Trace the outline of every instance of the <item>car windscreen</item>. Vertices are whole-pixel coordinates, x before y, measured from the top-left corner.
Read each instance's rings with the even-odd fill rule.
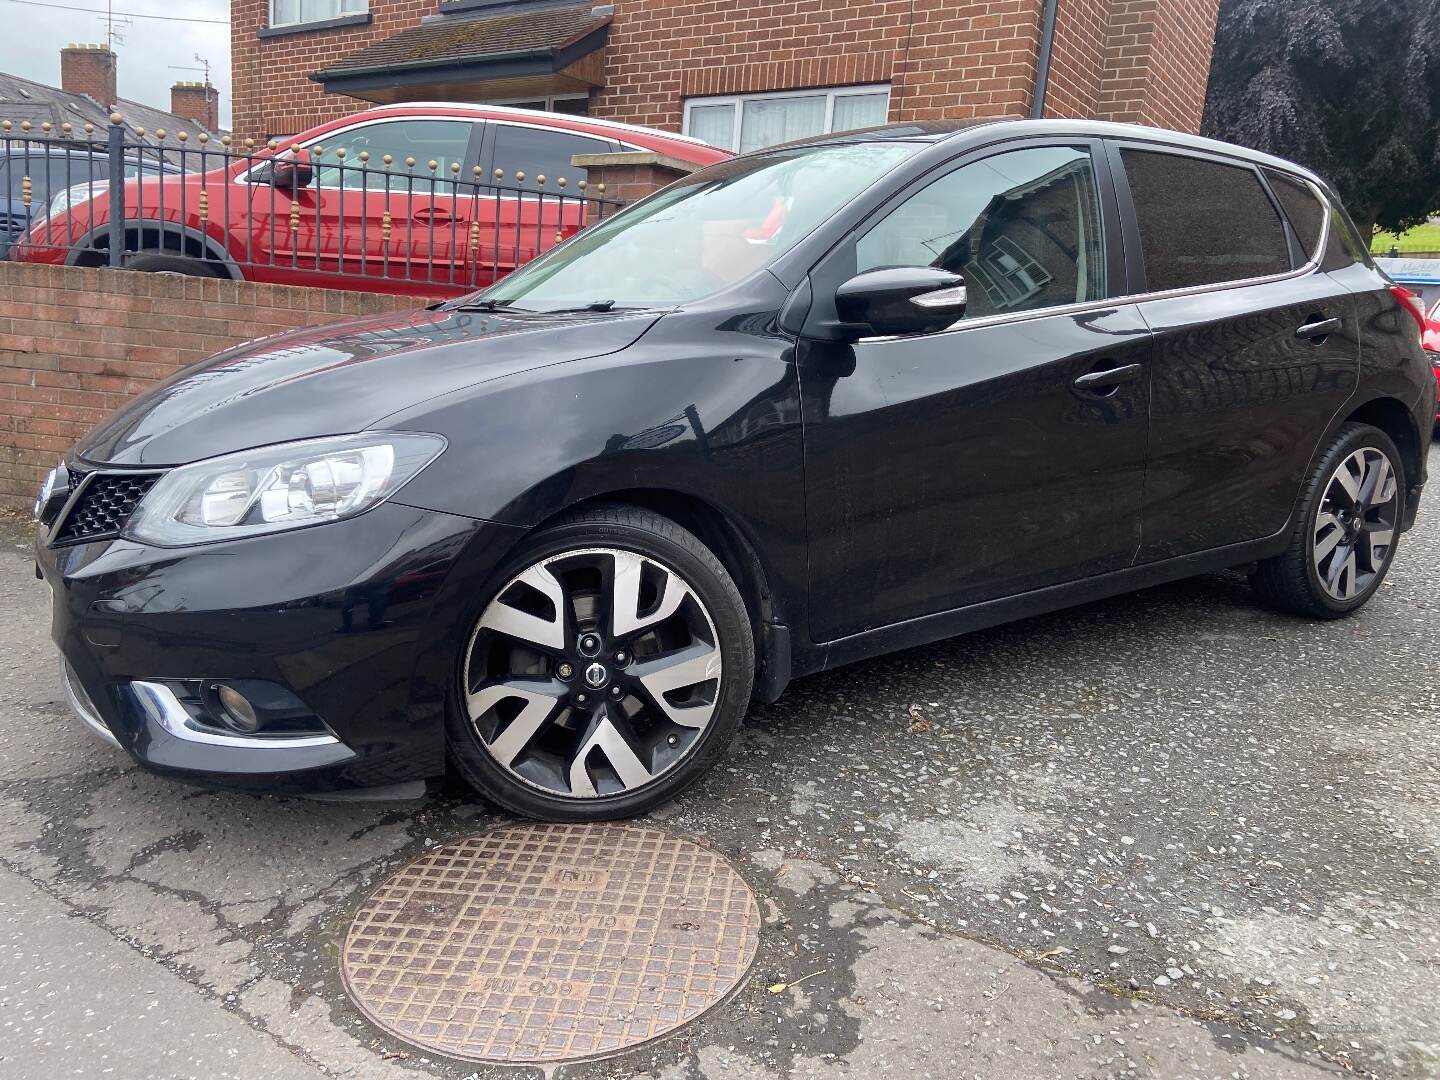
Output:
[[[922,147],[915,143],[866,143],[795,147],[719,163],[670,187],[640,204],[588,228],[568,244],[535,261],[483,293],[483,299],[518,309],[548,311],[612,301],[615,307],[667,307],[718,292],[771,263],[852,198]]]

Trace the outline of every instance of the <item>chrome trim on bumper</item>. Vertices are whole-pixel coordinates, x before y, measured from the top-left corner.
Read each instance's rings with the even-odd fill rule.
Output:
[[[260,750],[276,750],[337,745],[341,740],[329,734],[289,736],[248,736],[224,734],[195,726],[191,717],[170,688],[164,684],[133,680],[129,685],[147,716],[176,738],[202,744]]]
[[[74,715],[97,737],[117,749],[121,748],[117,738],[100,717],[83,687],[75,676],[69,662],[62,659],[62,681],[66,703]]]

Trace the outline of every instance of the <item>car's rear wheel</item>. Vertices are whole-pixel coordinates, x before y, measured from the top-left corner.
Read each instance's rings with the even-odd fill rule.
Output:
[[[515,813],[539,819],[565,821],[598,820],[636,815],[673,797],[714,763],[728,745],[749,701],[754,665],[751,627],[740,594],[719,560],[697,538],[674,522],[638,507],[594,507],[542,531],[495,576],[498,586],[483,604],[461,649],[448,721],[450,755],[462,776],[481,793]]]
[[[162,273],[184,276],[209,277],[221,276],[219,266],[198,259],[165,252],[142,251],[126,256],[125,268],[141,272]]]
[[[1251,581],[1262,598],[1277,608],[1322,618],[1340,618],[1362,607],[1378,590],[1393,560],[1403,519],[1405,492],[1403,464],[1395,444],[1383,431],[1370,425],[1353,423],[1343,426],[1322,455],[1306,487],[1286,553],[1260,563]]]

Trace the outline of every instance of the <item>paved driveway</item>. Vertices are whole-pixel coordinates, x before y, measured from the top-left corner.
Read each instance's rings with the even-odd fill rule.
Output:
[[[1405,543],[1385,594],[1358,618],[1329,625],[1277,616],[1256,607],[1239,575],[1215,575],[923,648],[795,684],[780,704],[754,712],[727,762],[655,822],[724,849],[759,892],[766,921],[758,964],[743,990],[694,1026],[624,1057],[560,1070],[559,1077],[768,1080],[780,1077],[1318,1077],[1352,1071],[1402,1078],[1440,1075],[1440,508]],[[336,975],[337,939],[366,890],[421,851],[505,820],[459,791],[411,804],[337,805],[200,792],[149,776],[70,722],[60,702],[42,588],[30,572],[23,527],[7,528],[0,557],[0,1077],[466,1076],[475,1069],[412,1052],[376,1032],[346,1003]]]

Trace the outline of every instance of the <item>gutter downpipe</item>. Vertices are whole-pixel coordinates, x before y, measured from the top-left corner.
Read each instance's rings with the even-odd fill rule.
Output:
[[[1036,85],[1031,108],[1030,117],[1036,119],[1043,117],[1047,92],[1057,16],[1058,0],[1046,0],[1043,18],[1042,31],[1037,67]]]

